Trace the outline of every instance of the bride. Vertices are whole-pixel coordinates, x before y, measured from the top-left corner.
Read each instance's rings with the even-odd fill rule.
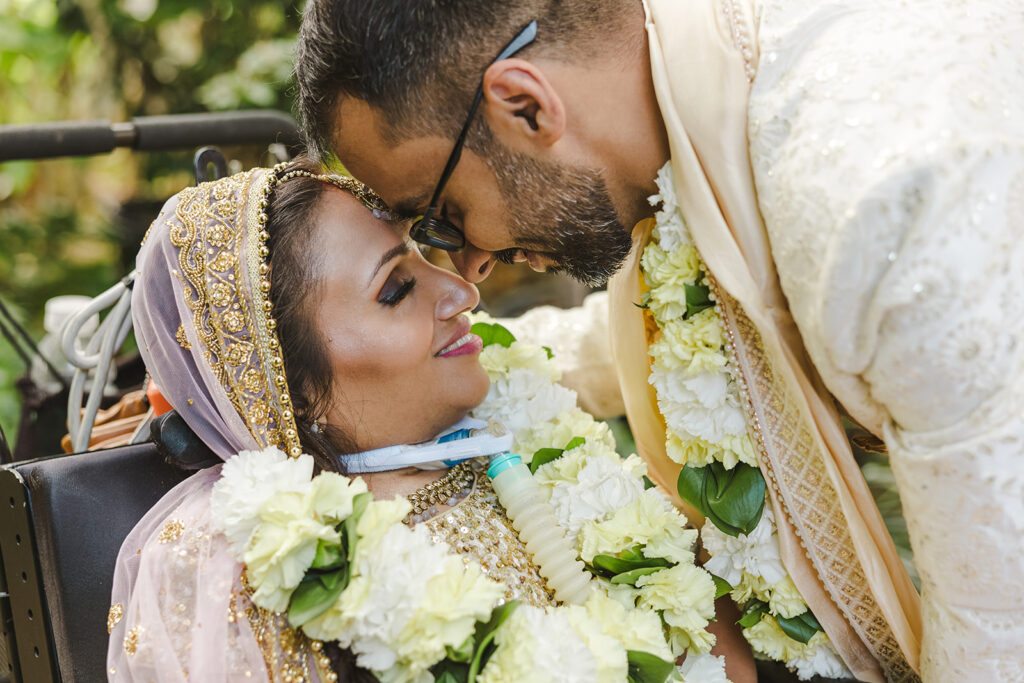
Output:
[[[722,658],[708,652],[730,650],[729,675],[736,681],[753,676],[749,650],[738,647],[732,618],[713,625],[717,583],[693,562],[695,533],[658,492],[645,487],[642,461],[617,457],[609,431],[574,407],[576,395],[550,381],[558,375],[542,349],[504,340],[487,348],[466,315],[479,301],[474,285],[430,264],[387,225],[386,207],[364,186],[347,177],[323,175],[305,163],[251,171],[182,191],[168,202],[143,242],[132,304],[136,337],[148,371],[190,427],[226,463],[196,473],[163,497],[126,538],[116,564],[109,629],[108,675],[111,680],[430,681],[599,680],[726,681]],[[387,459],[450,432],[472,411],[478,417],[504,416],[522,452],[553,506],[565,542],[589,584],[584,597],[571,604],[525,546],[496,497],[482,458],[430,470],[393,464]],[[563,412],[549,421],[544,395]],[[517,398],[512,386],[524,378],[533,383]],[[481,324],[495,336],[509,335],[500,327]]]

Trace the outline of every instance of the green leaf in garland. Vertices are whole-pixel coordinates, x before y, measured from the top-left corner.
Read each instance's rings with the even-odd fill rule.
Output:
[[[293,592],[289,601],[288,618],[293,627],[298,628],[327,611],[334,603],[348,585],[347,567],[323,574],[308,574],[296,588]]]
[[[324,571],[337,569],[343,566],[347,560],[340,543],[329,542],[324,540],[318,541],[315,557],[311,565],[311,569]]]
[[[686,308],[686,318],[689,318],[714,305],[710,298],[710,291],[708,287],[703,285],[691,285],[684,285],[685,290]]]
[[[542,448],[535,452],[529,466],[531,474],[535,474],[537,470],[543,465],[558,459],[563,455],[565,449],[549,448]]]
[[[353,512],[342,522],[347,544],[347,558],[350,563],[355,558],[355,550],[358,537],[356,529],[359,520],[373,498],[372,493],[367,492],[356,495],[353,499]]]
[[[808,610],[803,613],[791,618],[777,616],[776,619],[783,632],[792,639],[805,644],[819,631],[823,629],[811,612]]]
[[[741,617],[736,623],[743,628],[749,628],[757,624],[768,610],[768,604],[755,599],[749,601],[744,607]]]
[[[644,551],[646,544],[637,544],[632,547],[619,552],[614,556],[620,559],[635,562],[642,562],[650,559],[645,556]]]
[[[684,466],[679,473],[677,481],[677,490],[681,498],[706,516],[705,507],[703,500],[704,481],[707,475],[705,471],[705,467],[700,467]]]
[[[610,583],[615,584],[626,584],[635,586],[637,580],[641,577],[661,571],[665,567],[656,566],[654,567],[641,567],[625,572],[617,574],[610,579]]]
[[[475,630],[474,637],[476,644],[476,649],[467,676],[467,683],[475,683],[476,677],[483,669],[496,648],[493,642],[499,628],[519,605],[519,601],[514,600],[505,603],[492,611],[490,619],[486,622],[478,622]]]
[[[730,535],[735,536],[739,533],[739,530],[722,520],[715,511],[708,506],[706,489],[711,478],[710,466],[695,467],[685,466],[681,470],[677,480],[677,490],[681,498],[692,505],[703,515],[719,528]]]
[[[455,662],[467,663],[471,661],[475,652],[475,637],[472,633],[457,649],[450,646],[446,646],[447,658]]]
[[[496,344],[507,348],[516,340],[513,334],[505,327],[497,323],[492,323],[478,322],[472,326],[470,331],[474,334],[478,335],[482,340],[484,347]]]
[[[643,479],[645,491],[647,489],[655,488],[656,485],[648,476],[644,475]]]
[[[454,661],[449,658],[445,658],[431,667],[430,671],[434,678],[435,683],[467,683],[469,667],[468,663]]]
[[[542,346],[542,348],[545,352],[547,356],[548,359],[552,359],[554,356],[554,354],[551,348],[547,346]]]
[[[628,674],[628,683],[664,683],[674,670],[674,662],[663,660],[649,653],[633,650],[627,650]]]
[[[722,464],[716,462],[708,466],[710,481],[705,490],[707,506],[716,517],[732,528],[738,529],[740,533],[749,534],[755,529],[762,516],[766,498],[766,485],[762,474],[758,469],[744,463],[738,463],[732,470],[726,470]]]
[[[729,583],[729,582],[722,578],[709,572],[710,575],[714,582],[716,591],[715,592],[715,600],[731,592],[733,587]]]
[[[447,659],[430,669],[434,676],[435,683],[464,683],[468,680],[464,675],[460,677],[458,674],[463,672],[457,669],[465,669],[467,665],[461,664],[456,664],[450,663]]]
[[[639,303],[634,303],[634,307],[635,306],[641,309],[649,309],[650,303],[652,296],[649,291],[642,294],[641,299]]]
[[[643,556],[641,546],[619,553],[617,556],[609,555],[596,555],[588,567],[593,573],[610,579],[613,577],[640,569],[650,568],[655,571],[672,566],[671,562],[663,558],[656,557],[650,558]]]
[[[758,469],[739,462],[733,469],[727,470],[720,462],[714,462],[706,466],[698,467],[683,466],[677,480],[677,489],[681,498],[692,505],[727,535],[750,534],[757,525],[763,513],[766,488],[764,478]]]
[[[569,451],[580,446],[585,444],[586,442],[585,438],[577,436],[573,438],[568,442],[564,448],[564,451]]]

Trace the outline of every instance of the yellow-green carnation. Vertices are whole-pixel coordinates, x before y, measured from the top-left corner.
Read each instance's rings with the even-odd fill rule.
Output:
[[[260,520],[243,558],[249,580],[256,589],[253,598],[254,602],[261,607],[276,612],[286,611],[291,593],[301,580],[312,563],[319,540],[338,542],[341,538],[332,525],[326,525],[315,519],[310,493],[300,492],[280,492],[264,503],[260,510]]]
[[[665,622],[669,626],[672,643],[676,649],[689,648],[701,653],[709,652],[716,638],[705,629],[715,614],[714,604],[715,586],[711,577],[706,571],[691,564],[680,564],[640,578],[635,582],[640,590],[639,601],[640,606],[660,611]]]
[[[601,521],[589,521],[582,527],[579,538],[582,559],[589,563],[596,554],[614,554],[638,544],[646,544],[652,539],[663,536],[665,528],[676,528],[685,523],[685,518],[653,489],[649,489],[637,499],[619,509],[608,519]]]

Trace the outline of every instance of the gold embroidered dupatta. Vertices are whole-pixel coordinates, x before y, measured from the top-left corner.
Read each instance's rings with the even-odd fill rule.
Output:
[[[699,251],[715,281],[723,319],[734,355],[748,393],[747,417],[777,523],[782,559],[794,582],[853,673],[864,681],[912,681],[917,679],[921,631],[919,598],[899,559],[853,456],[831,397],[811,365],[781,291],[756,198],[747,145],[747,98],[757,53],[752,8],[736,0],[646,0],[647,27],[655,88],[669,137],[677,200]],[[615,322],[612,343],[626,407],[640,455],[649,463],[652,479],[672,493],[680,467],[665,452],[665,427],[649,377],[648,345],[659,332],[643,311],[635,306],[645,288],[638,261],[648,242],[653,220],[637,225],[630,260],[609,286],[611,315]]]

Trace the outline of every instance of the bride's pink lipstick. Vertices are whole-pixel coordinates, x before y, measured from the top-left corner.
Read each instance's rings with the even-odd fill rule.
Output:
[[[479,353],[483,347],[482,341],[480,337],[470,332],[470,325],[468,319],[462,318],[459,322],[458,329],[442,349],[435,353],[436,357],[449,358],[463,355]]]
[[[472,333],[468,333],[461,337],[437,354],[440,358],[449,358],[463,355],[479,353],[483,347],[482,339],[478,336]]]

